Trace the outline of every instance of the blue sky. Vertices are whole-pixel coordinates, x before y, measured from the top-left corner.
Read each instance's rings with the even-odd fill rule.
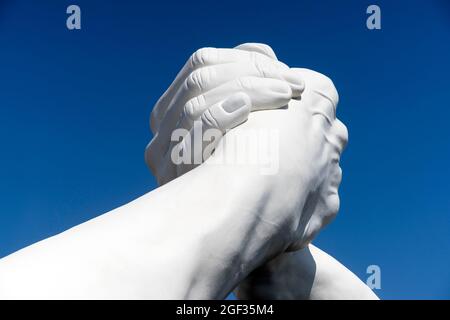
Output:
[[[74,1],[26,1],[0,0],[0,253],[0,257],[94,217],[131,200],[155,187],[155,182],[143,162],[143,150],[151,136],[148,129],[148,117],[154,103],[170,83],[187,58],[195,49],[206,46],[231,47],[244,42],[263,42],[271,45],[280,59],[290,65],[310,68],[326,74],[333,79],[340,94],[339,116],[349,127],[350,141],[342,160],[344,177],[341,188],[341,210],[336,220],[322,232],[315,243],[341,261],[364,280],[368,264],[381,266],[382,289],[376,292],[381,298],[450,298],[450,168],[449,84],[450,68],[450,3],[446,1],[275,1],[159,1]],[[66,7],[77,3],[82,9],[82,31],[66,30]],[[374,3],[381,7],[382,30],[370,31],[365,26],[367,6]]]

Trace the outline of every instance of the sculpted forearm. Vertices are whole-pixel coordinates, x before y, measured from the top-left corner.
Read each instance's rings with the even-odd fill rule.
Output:
[[[250,272],[270,257],[266,256],[282,250],[283,240],[274,245],[277,240],[273,226],[255,221],[254,216],[257,212],[250,207],[242,207],[237,199],[252,196],[244,195],[247,186],[224,168],[205,167],[199,168],[128,204],[53,237],[26,248],[0,260],[0,299],[222,299]],[[255,197],[263,194],[255,191]]]
[[[189,181],[190,195],[187,208],[184,213],[188,220],[193,216],[201,216],[192,227],[192,236],[198,240],[197,245],[189,249],[190,260],[193,264],[192,273],[187,276],[191,279],[188,290],[183,298],[194,299],[223,299],[252,271],[286,248],[289,242],[290,237],[282,237],[289,232],[282,232],[279,228],[284,226],[271,224],[263,217],[268,209],[264,205],[256,206],[263,203],[262,199],[267,195],[264,180],[256,187],[247,183],[244,175],[232,174],[237,168],[224,166],[204,166],[190,172],[174,181]],[[205,181],[199,178],[205,176]],[[203,190],[208,190],[207,196]]]

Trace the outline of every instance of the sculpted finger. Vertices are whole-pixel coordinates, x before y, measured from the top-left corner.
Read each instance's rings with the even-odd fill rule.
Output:
[[[188,100],[202,93],[212,89],[230,80],[245,76],[252,76],[281,79],[288,81],[292,87],[295,96],[299,96],[303,90],[304,86],[299,77],[285,65],[262,54],[255,52],[247,52],[240,50],[228,49],[240,53],[241,58],[238,62],[218,64],[210,66],[206,66],[195,70],[187,76],[184,81],[179,87],[171,102],[165,109],[164,115],[158,126],[162,125],[172,128],[177,122],[181,109]],[[157,103],[156,110],[160,108]],[[220,52],[230,52],[228,51],[217,51]]]
[[[242,77],[228,82],[188,101],[184,108],[187,118],[192,121],[200,117],[206,111],[209,106],[218,102],[233,93],[244,92],[250,97],[252,106],[252,111],[266,109],[274,109],[282,107],[286,105],[292,97],[292,90],[289,84],[285,81],[269,78],[247,77]]]
[[[293,85],[284,80],[256,77],[242,77],[235,79],[197,96],[189,100],[185,105],[180,108],[170,110],[170,113],[174,113],[164,119],[158,134],[161,138],[156,140],[154,145],[155,151],[163,153],[167,151],[169,143],[167,138],[175,127],[190,129],[194,120],[198,119],[209,107],[235,93],[242,92],[246,93],[250,98],[252,102],[252,111],[267,109],[276,109],[287,105],[293,94],[291,89]],[[292,70],[287,69],[286,77],[292,74]],[[294,75],[291,79],[301,79]]]
[[[347,145],[348,141],[348,130],[344,123],[337,118],[336,118],[333,123],[333,124],[330,129],[329,136],[328,134],[328,139],[336,149],[337,153],[340,155],[343,151]]]
[[[184,101],[184,103],[190,98],[194,97],[203,92],[206,92],[220,85],[237,78],[245,76],[250,76],[272,78],[289,81],[292,86],[294,91],[301,83],[297,73],[279,64],[265,60],[263,61],[255,61],[254,63],[244,62],[231,63],[205,67],[192,72],[186,79],[184,83],[180,88],[176,96],[178,101]]]
[[[178,116],[181,112],[184,105],[188,100],[198,96],[202,93],[207,92],[223,84],[238,78],[245,77],[256,77],[277,79],[286,81],[291,87],[293,93],[293,97],[299,97],[304,88],[304,84],[301,78],[296,71],[290,69],[275,63],[266,61],[255,61],[254,63],[244,62],[225,64],[207,67],[196,70],[187,77],[184,84],[180,88],[175,97],[165,117],[161,123],[166,127],[172,128],[178,120]]]
[[[249,96],[244,93],[239,92],[222,101],[215,104],[204,112],[199,119],[195,121],[192,127],[179,143],[170,148],[170,161],[174,162],[177,167],[177,177],[199,165],[209,158],[221,140],[226,131],[235,127],[246,121],[250,112],[251,106],[251,101]]]
[[[253,52],[258,52],[269,57],[270,58],[276,60],[278,60],[272,48],[268,45],[261,43],[245,43],[235,47],[235,49],[236,49]]]
[[[150,126],[153,132],[157,131],[163,119],[172,100],[182,85],[189,74],[198,69],[208,66],[237,62],[244,62],[263,61],[269,59],[267,56],[258,52],[250,52],[242,50],[231,49],[203,48],[198,50],[191,56],[178,74],[173,82],[167,90],[161,97],[155,105],[152,111],[150,119]],[[281,66],[287,67],[287,66],[278,61]]]
[[[330,78],[318,72],[312,70],[301,68],[291,68],[294,70],[305,80],[306,84],[305,92],[307,91],[314,99],[314,103],[311,104],[314,113],[322,114],[327,120],[331,124],[336,117],[336,111],[339,100],[339,96],[335,86]]]
[[[232,95],[223,101],[215,104],[204,112],[201,117],[202,128],[204,132],[210,129],[216,129],[220,131],[224,134],[227,130],[234,128],[247,120],[251,109],[251,100],[249,96],[241,91]]]

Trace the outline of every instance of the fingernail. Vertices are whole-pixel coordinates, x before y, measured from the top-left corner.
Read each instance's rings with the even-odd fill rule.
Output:
[[[242,93],[238,93],[230,97],[223,102],[222,106],[225,111],[229,113],[231,113],[243,107],[251,105],[250,104],[250,99],[246,94]]]
[[[294,97],[299,97],[304,90],[305,86],[302,76],[299,72],[294,69],[291,69],[283,71],[283,77],[290,85],[292,90],[293,96]]]

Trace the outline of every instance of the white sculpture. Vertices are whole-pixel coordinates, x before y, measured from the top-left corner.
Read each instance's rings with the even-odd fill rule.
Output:
[[[237,294],[243,297],[269,297],[268,286],[286,293],[279,297],[300,298],[351,298],[372,298],[364,284],[358,282],[350,272],[324,253],[309,246],[318,271],[311,290],[299,289],[305,279],[311,279],[311,270],[306,267],[305,250],[287,254],[282,252],[305,248],[317,232],[335,216],[339,205],[337,190],[341,179],[339,156],[348,139],[345,127],[336,117],[337,93],[331,81],[323,75],[304,69],[291,69],[276,60],[272,50],[264,45],[246,44],[234,49],[202,49],[193,54],[173,83],[154,108],[151,124],[156,136],[146,151],[146,159],[162,186],[130,203],[57,235],[30,246],[0,260],[0,299],[108,299],[223,298],[242,282]],[[257,158],[256,164],[214,163],[214,159],[238,158],[239,154],[232,142],[252,129],[278,133],[278,148],[267,150],[279,161],[276,174],[261,174]],[[195,135],[196,127],[202,124],[226,134],[212,145],[215,149],[213,158],[188,142],[190,134],[182,133],[182,143],[170,139],[175,128],[187,129]],[[277,278],[289,276],[298,280],[299,287],[283,289]],[[174,165],[174,155],[182,158],[189,150],[191,161],[200,157],[202,164],[195,161],[185,164]],[[271,281],[259,277],[258,271],[269,270]],[[323,276],[332,269],[340,283]],[[274,110],[250,113],[261,108]]]
[[[352,273],[333,258],[311,244],[309,248],[293,253],[281,255],[253,274],[238,290],[238,297],[243,298],[263,298],[272,299],[276,298],[301,299],[377,299],[376,295]],[[265,44],[245,44],[235,48],[252,52],[261,53],[265,56],[255,54],[251,56],[241,53],[240,58],[234,57],[235,67],[225,68],[218,62],[218,66],[214,69],[214,61],[209,61],[209,67],[194,71],[190,76],[182,73],[188,73],[193,71],[182,71],[167,92],[158,102],[152,114],[152,122],[151,126],[156,136],[147,149],[147,162],[157,177],[159,181],[167,181],[191,168],[185,165],[174,166],[173,161],[169,161],[169,155],[172,149],[176,149],[176,145],[172,144],[168,150],[165,146],[166,154],[153,152],[156,144],[165,144],[160,140],[169,141],[168,133],[159,134],[157,130],[162,120],[166,108],[171,104],[180,111],[186,101],[175,97],[174,89],[181,85],[179,79],[188,78],[191,82],[194,78],[198,86],[194,91],[198,94],[192,101],[205,101],[200,93],[212,96],[211,92],[217,92],[216,87],[232,87],[237,79],[241,77],[268,77],[287,81],[294,93],[294,97],[298,97],[303,90],[304,85],[300,74],[292,70],[286,72],[286,66],[278,62],[273,50]],[[255,90],[250,90],[253,100],[259,101],[251,107],[256,110],[265,108],[260,100],[270,101],[267,105],[272,108],[286,104],[286,96],[271,95],[270,85],[282,88],[276,81],[268,82],[265,88],[253,79],[254,83],[253,88],[260,88],[258,93],[254,94]],[[230,128],[246,120],[248,115],[248,110],[237,115],[230,121],[231,116],[219,111],[212,111],[220,127]],[[227,95],[234,92],[229,90],[221,90],[228,93],[221,96],[214,96],[215,100],[203,104],[203,108],[195,114],[189,107],[181,115],[178,126],[185,128],[193,125],[191,121],[185,121],[192,112],[198,117],[205,109],[206,105],[210,106],[221,100],[227,101]],[[215,56],[214,49],[212,53],[202,52],[197,53],[211,57]],[[204,119],[203,127],[212,127],[208,122],[209,116]],[[332,93],[333,105],[337,106],[337,96]],[[325,87],[330,81],[322,76]],[[210,110],[220,109],[219,105],[214,105]],[[334,92],[334,86],[330,84],[330,91]],[[342,134],[345,140],[346,133],[344,128]],[[171,172],[170,177],[166,176],[168,171]],[[191,154],[195,153],[192,146]],[[167,166],[173,167],[167,171]],[[340,178],[336,180],[338,186]],[[224,53],[230,56],[231,52]],[[290,287],[285,286],[290,283]]]

